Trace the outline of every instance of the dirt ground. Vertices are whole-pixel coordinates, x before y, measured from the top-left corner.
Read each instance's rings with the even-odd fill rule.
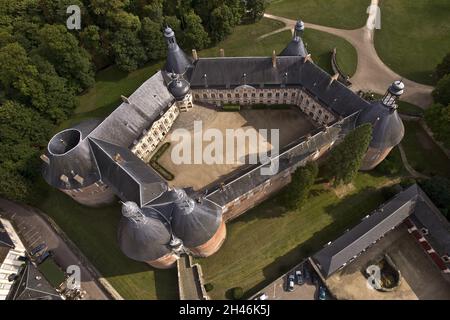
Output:
[[[338,300],[344,299],[379,300],[405,300],[450,299],[450,285],[443,277],[440,270],[436,267],[416,241],[407,231],[406,227],[402,225],[390,232],[376,244],[361,255],[354,261],[340,271],[336,273],[326,280],[328,287]],[[393,292],[380,292],[369,286],[362,272],[370,263],[383,256],[386,252],[389,255],[398,269],[400,270],[401,278],[400,284]]]
[[[279,129],[279,142],[280,148],[305,135],[314,129],[314,125],[300,110],[292,109],[268,110],[242,110],[238,112],[219,112],[204,106],[195,105],[189,112],[181,113],[163,142],[171,142],[171,147],[159,158],[159,163],[175,175],[175,179],[169,182],[170,186],[183,187],[192,187],[196,190],[201,189],[219,179],[224,178],[236,169],[254,163],[249,163],[249,155],[272,149],[270,129]],[[194,164],[194,137],[201,137],[199,127],[194,127],[194,121],[202,121],[202,129],[204,134],[206,129],[217,129],[223,136],[222,142],[224,147],[221,153],[223,160],[222,164],[206,163],[203,158],[200,164]],[[249,138],[239,148],[235,142],[233,147],[226,147],[226,129],[239,129],[240,127],[245,131],[252,130],[258,138],[258,144],[249,143]],[[180,150],[182,146],[191,151],[190,163],[177,164],[173,161],[174,156],[183,154]],[[212,143],[203,138],[202,146],[198,150],[212,150],[207,146]],[[269,135],[268,142],[259,133],[258,129],[267,129]],[[233,161],[226,162],[226,158],[234,154]],[[180,137],[178,129],[187,130]],[[215,156],[220,153],[210,152]]]

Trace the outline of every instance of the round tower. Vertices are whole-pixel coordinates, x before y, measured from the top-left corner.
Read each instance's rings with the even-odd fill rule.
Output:
[[[202,200],[202,203],[198,203],[189,197],[184,190],[178,189],[173,190],[174,204],[174,208],[172,214],[172,219],[171,223],[174,234],[183,241],[184,246],[188,248],[193,255],[204,257],[209,256],[217,252],[223,243],[226,237],[226,229],[221,212],[218,207],[206,200]]]
[[[114,193],[101,181],[99,170],[87,138],[88,134],[98,125],[99,121],[89,120],[81,123],[71,128],[63,130],[52,137],[48,144],[46,152],[41,157],[43,163],[42,172],[43,176],[47,183],[54,187],[59,189],[70,196],[76,201],[87,206],[97,206],[111,203],[115,198]]]
[[[177,74],[171,74],[171,79],[167,86],[168,90],[174,97],[176,101],[176,104],[180,111],[187,111],[193,107],[193,102],[192,95],[190,92],[190,83],[181,76]]]
[[[173,251],[171,246],[172,238],[170,231],[170,227],[163,217],[157,212],[151,208],[139,208],[137,204],[133,202],[125,202],[122,206],[122,217],[119,223],[118,236],[119,247],[126,256],[134,260],[144,262],[156,268],[168,268],[173,267],[178,257]]]
[[[295,26],[294,31],[293,37],[289,44],[287,46],[280,54],[280,56],[297,56],[306,57],[308,53],[306,49],[302,40],[303,33],[305,28],[304,29],[304,25],[303,21],[299,20],[298,20]]]
[[[192,59],[188,57],[178,45],[176,41],[175,33],[171,28],[167,26],[164,31],[164,35],[168,48],[167,59],[165,64],[164,69],[167,73],[173,73],[177,74],[182,75],[192,66]]]
[[[372,138],[367,152],[362,163],[361,170],[371,170],[384,160],[391,150],[400,143],[404,135],[404,125],[397,111],[397,101],[403,93],[405,87],[403,81],[395,81],[389,88],[381,100],[372,102],[370,107],[361,111],[358,119],[357,124],[370,123],[373,129]]]

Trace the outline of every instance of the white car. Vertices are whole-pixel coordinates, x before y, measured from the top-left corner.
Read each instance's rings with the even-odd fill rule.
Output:
[[[254,299],[256,300],[266,300],[268,299],[268,295],[265,293],[263,293],[261,294]]]

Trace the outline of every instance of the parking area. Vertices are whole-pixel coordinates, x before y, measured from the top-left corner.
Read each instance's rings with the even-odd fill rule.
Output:
[[[320,279],[311,266],[308,261],[304,261],[298,265],[287,273],[273,282],[262,290],[252,297],[252,299],[257,299],[264,295],[267,300],[318,300],[321,291],[326,292],[325,298],[322,293],[321,299],[330,299],[330,295],[323,284]],[[293,285],[289,283],[293,280]],[[322,286],[322,290],[318,289]],[[298,273],[300,271],[300,276]]]

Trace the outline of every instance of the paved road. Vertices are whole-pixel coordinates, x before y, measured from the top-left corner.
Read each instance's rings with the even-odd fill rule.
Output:
[[[33,208],[26,206],[17,204],[7,200],[0,198],[0,208],[3,212],[2,215],[8,219],[12,220],[16,229],[25,245],[28,250],[43,242],[47,244],[49,250],[53,250],[55,262],[63,268],[65,268],[70,265],[76,265],[80,266],[81,276],[81,288],[87,292],[85,299],[102,300],[108,300],[108,297],[94,279],[92,275],[88,270],[79,260],[75,254],[56,232],[52,228]]]
[[[406,154],[401,144],[398,145],[401,156],[402,161],[405,168],[414,178],[428,179],[431,177],[428,177],[428,176],[418,172],[410,165],[407,159]]]
[[[366,25],[362,28],[351,30],[338,29],[309,23],[305,23],[305,27],[329,33],[344,38],[354,46],[357,51],[358,59],[356,72],[350,80],[352,83],[352,90],[356,91],[361,90],[367,91],[370,90],[379,94],[384,94],[389,85],[395,80],[403,79],[406,89],[401,99],[425,109],[432,104],[432,98],[431,94],[433,87],[417,83],[407,79],[396,73],[383,63],[376,52],[374,44],[374,27],[376,10],[370,10],[369,16]],[[296,22],[297,21],[281,17],[268,14],[264,14],[265,17],[283,22],[286,26],[280,29],[265,35],[263,37],[288,29],[293,30]],[[372,0],[372,6],[378,6],[378,0]]]

